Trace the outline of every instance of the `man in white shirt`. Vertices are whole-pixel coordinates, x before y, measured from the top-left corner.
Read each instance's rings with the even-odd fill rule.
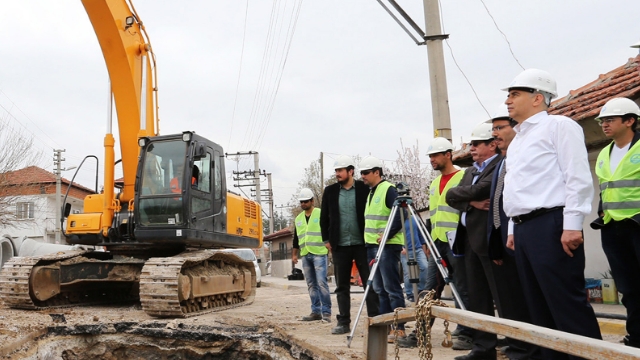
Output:
[[[548,115],[547,110],[553,97],[557,96],[555,80],[545,70],[529,69],[519,74],[505,90],[508,94],[506,102],[510,117],[518,123],[515,127],[516,135],[510,145],[504,184],[503,201],[505,214],[510,217],[507,246],[515,251],[517,266],[533,324],[593,338],[601,339],[601,333],[593,310],[584,294],[585,284],[584,275],[585,259],[582,230],[582,225],[585,215],[589,214],[594,193],[583,132],[580,126],[573,120],[564,116]],[[544,348],[542,356],[546,359],[567,359],[573,357]]]

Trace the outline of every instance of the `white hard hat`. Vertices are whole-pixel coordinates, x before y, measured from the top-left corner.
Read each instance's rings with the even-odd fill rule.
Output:
[[[454,147],[453,146],[451,142],[445,138],[441,137],[437,137],[432,140],[432,141],[429,146],[427,151],[427,155],[444,152],[448,151],[452,151]]]
[[[298,200],[301,201],[309,200],[313,198],[313,193],[311,189],[307,188],[302,188],[298,196]]]
[[[510,118],[508,109],[507,104],[503,103],[501,104],[500,104],[496,111],[493,115],[489,122],[491,122],[494,120],[509,120]]]
[[[471,141],[478,140],[488,140],[493,139],[492,130],[492,124],[485,122],[481,122],[483,123],[478,124],[473,130],[471,134]]]
[[[542,92],[545,92],[551,95],[551,99],[557,97],[557,89],[556,82],[548,72],[537,69],[527,69],[517,75],[509,85],[501,90],[508,91],[513,88],[527,88]]]
[[[366,156],[360,161],[359,168],[360,171],[369,170],[376,168],[382,168],[383,164],[381,160],[373,156]]]
[[[610,100],[601,108],[600,113],[595,119],[597,120],[604,117],[619,116],[623,116],[629,114],[633,114],[640,117],[640,108],[634,101],[627,98],[615,98]]]
[[[334,170],[345,168],[351,166],[355,167],[355,163],[352,157],[351,157],[347,155],[339,155],[334,162]]]

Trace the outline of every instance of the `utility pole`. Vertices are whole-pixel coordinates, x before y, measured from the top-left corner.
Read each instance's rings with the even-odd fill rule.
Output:
[[[269,199],[270,210],[269,213],[269,230],[271,235],[274,231],[274,223],[273,219],[274,215],[274,202],[272,186],[272,175],[271,173],[267,173],[268,187],[270,196]]]
[[[439,4],[439,0],[424,0],[424,9],[426,29],[424,40],[425,39],[427,48],[431,94],[432,112],[435,137],[443,137],[451,141],[452,137],[450,117],[450,111],[448,101],[448,93],[442,41],[449,36],[442,33]]]
[[[395,0],[386,0],[401,18],[397,16],[382,0],[377,1],[396,22],[412,39],[418,45],[426,45],[427,49],[431,96],[432,111],[434,134],[435,137],[443,137],[451,141],[452,139],[445,67],[442,41],[448,38],[448,34],[442,34],[442,30],[439,5],[439,0],[423,0],[426,31],[423,31],[400,6]],[[402,22],[401,17],[409,27],[405,26]],[[413,34],[418,34],[418,38]],[[419,42],[419,37],[423,40]]]
[[[56,183],[55,206],[55,217],[54,221],[55,225],[55,243],[60,245],[61,237],[61,221],[60,223],[61,215],[61,174],[62,170],[61,163],[66,160],[62,156],[62,152],[67,151],[64,149],[54,150],[54,159],[55,171]]]
[[[255,185],[256,197],[256,201],[261,207],[261,201],[260,180],[259,160],[259,156],[258,152],[250,152],[253,153],[254,159],[254,169]]]

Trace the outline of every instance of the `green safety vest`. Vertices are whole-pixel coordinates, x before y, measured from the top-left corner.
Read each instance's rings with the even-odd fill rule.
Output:
[[[604,222],[605,224],[612,220],[618,221],[626,219],[640,213],[640,141],[638,141],[628,151],[621,160],[612,175],[610,168],[610,152],[614,142],[600,151],[595,168],[595,172],[599,179],[602,203],[602,207],[604,211]]]
[[[300,250],[300,255],[304,256],[309,253],[317,255],[325,255],[329,252],[324,244],[322,237],[319,219],[320,219],[320,208],[314,208],[308,222],[306,220],[305,212],[303,210],[295,219],[296,232],[298,239]]]
[[[457,229],[458,224],[460,217],[460,212],[446,204],[446,194],[449,189],[458,185],[462,178],[464,173],[463,171],[459,171],[450,178],[445,187],[442,194],[439,192],[442,175],[438,176],[431,184],[430,189],[429,205],[431,226],[432,226],[431,236],[434,241],[437,239],[444,242],[448,242],[446,233]]]
[[[365,209],[365,232],[364,237],[365,243],[377,245],[378,236],[383,234],[389,220],[391,209],[386,206],[386,197],[387,191],[390,187],[394,187],[396,186],[387,181],[382,181],[377,185],[375,193],[369,194]],[[391,238],[386,241],[386,244],[395,244],[404,245],[404,236],[401,230]]]

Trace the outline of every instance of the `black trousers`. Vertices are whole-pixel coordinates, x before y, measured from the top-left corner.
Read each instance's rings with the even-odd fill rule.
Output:
[[[339,246],[332,250],[335,277],[337,286],[335,291],[337,298],[339,313],[337,316],[337,324],[350,326],[351,316],[350,317],[351,299],[350,293],[351,285],[350,281],[352,265],[354,260],[364,286],[365,286],[370,273],[367,258],[367,253],[364,245],[356,245],[352,246]],[[370,290],[366,299],[367,311],[367,316],[372,317],[379,315],[379,301],[378,296],[374,291]]]
[[[609,263],[617,289],[623,294],[622,301],[627,310],[627,322],[626,326],[629,337],[629,345],[637,347],[640,347],[640,226],[631,219],[620,221],[613,221],[608,224],[601,231],[602,246]]]
[[[585,295],[585,281],[584,277],[585,261],[584,246],[582,245],[573,251],[573,258],[564,252],[561,242],[563,227],[563,210],[559,209],[544,214],[514,226],[514,234],[516,263],[533,324],[574,334],[601,339],[601,333],[594,312]],[[544,359],[578,359],[576,357],[543,348],[542,353]]]
[[[522,286],[517,270],[516,261],[514,257],[510,255],[505,250],[501,265],[491,264],[497,292],[494,296],[497,297],[496,304],[498,311],[500,317],[527,323],[531,323],[531,320],[523,291]],[[542,359],[539,346],[534,345],[518,340],[507,338],[508,346],[505,354],[511,359]]]
[[[464,258],[469,301],[466,305],[468,310],[479,313],[491,316],[495,315],[493,294],[497,294],[492,265],[492,263],[487,254],[479,254],[473,251],[468,239],[465,237]],[[473,351],[484,352],[492,351],[495,347],[497,343],[497,336],[495,334],[477,330],[473,332]],[[495,304],[499,306],[497,297]]]

